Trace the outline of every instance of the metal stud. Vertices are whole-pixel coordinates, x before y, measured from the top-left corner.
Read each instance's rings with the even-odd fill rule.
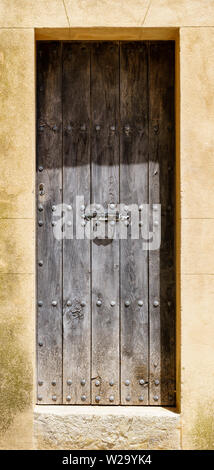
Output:
[[[128,395],[126,398],[126,402],[127,400],[129,402],[131,399],[130,395],[129,397]]]
[[[98,211],[101,207],[101,205],[100,204],[96,204],[96,208]]]
[[[158,307],[159,305],[159,304],[158,300],[154,300],[153,305],[155,306],[153,307]]]
[[[81,128],[80,126],[81,131],[86,131],[86,125],[84,124],[82,126],[81,124]]]
[[[82,395],[81,398],[82,401],[86,401],[86,395]]]
[[[112,226],[116,225],[115,224],[115,221],[111,221],[110,224]]]
[[[84,379],[81,380],[81,384],[83,387],[86,383],[86,380]]]
[[[39,380],[38,383],[39,386],[42,386],[43,385],[43,381]]]
[[[40,342],[38,343],[41,348],[43,346],[43,342],[42,341],[38,341]]]
[[[72,222],[70,221],[68,221],[67,224],[68,226],[72,226]]]
[[[158,386],[159,384],[159,380],[157,378],[155,381],[155,385]]]
[[[98,305],[96,306],[101,306],[102,302],[101,300],[97,300],[96,304]]]
[[[125,219],[124,224],[125,226],[129,226],[129,222],[126,220]]]
[[[68,386],[72,385],[72,380],[70,379],[67,380],[67,385],[70,385]]]
[[[57,301],[52,301],[52,306],[55,306],[53,307],[57,306]]]
[[[96,221],[95,225],[98,226],[100,226],[100,221]]]
[[[81,225],[83,228],[86,224],[86,222],[84,221],[83,222],[82,220]]]
[[[67,401],[71,401],[71,396],[69,394],[66,398]]]
[[[96,125],[96,131],[99,131],[101,127],[99,126],[101,125]]]
[[[57,131],[57,126],[55,124],[52,128],[53,131]]]
[[[154,401],[158,401],[159,397],[156,395],[153,397]]]
[[[40,395],[38,395],[38,400],[41,401],[42,400],[42,396]]]
[[[96,402],[98,402],[102,399],[101,398],[100,396],[96,396],[95,398]]]
[[[44,131],[44,125],[40,125],[42,126],[39,126],[39,131],[42,132]]]
[[[38,168],[39,172],[42,172],[44,168],[42,167],[44,166],[39,166]]]
[[[155,369],[156,368],[157,368],[158,365],[156,361],[154,364]]]
[[[159,223],[156,219],[156,221],[154,221],[154,225],[157,226],[159,225]]]
[[[139,223],[140,228],[142,225],[143,227],[143,222],[141,220]]]
[[[38,209],[40,212],[43,211],[43,207],[41,203],[38,207]]]
[[[139,306],[143,306],[143,301],[141,300],[139,300],[138,303]]]
[[[124,207],[124,211],[128,212],[129,208],[126,204]]]
[[[72,206],[71,205],[67,205],[67,210],[71,211],[72,210]]]
[[[56,205],[52,205],[52,210],[53,212],[56,211]]]
[[[139,205],[139,211],[142,211],[143,209],[143,205]]]
[[[100,381],[98,380],[95,381],[95,386],[99,387],[98,386],[100,385]]]
[[[53,395],[52,398],[53,401],[56,401],[57,399],[56,395]]]
[[[156,205],[157,204],[153,205],[153,210],[156,211],[158,210],[158,206]]]
[[[109,398],[109,401],[112,402],[114,401],[114,396],[112,394]]]
[[[110,209],[114,209],[115,208],[115,204],[111,203],[110,205]]]
[[[40,227],[43,226],[43,222],[44,221],[40,220],[39,219],[38,224]]]
[[[125,302],[125,306],[128,307],[130,306],[130,303],[127,299]]]
[[[115,126],[110,126],[110,130],[114,132],[115,130]]]
[[[41,259],[38,263],[39,266],[43,266],[43,261]]]
[[[143,396],[139,396],[139,401],[141,401],[141,403],[144,399],[144,397]]]
[[[83,307],[87,306],[86,305],[86,302],[85,301],[81,301],[80,305]]]
[[[81,205],[80,210],[83,211],[85,210],[85,205]]]
[[[125,385],[128,386],[129,386],[130,382],[128,379],[126,380],[125,381]]]
[[[116,304],[116,302],[115,301],[111,301],[110,304],[113,308]]]
[[[144,385],[145,381],[142,379],[140,379],[139,382],[140,385]]]
[[[67,302],[67,306],[71,306],[72,304],[72,303],[69,299]]]
[[[43,301],[39,300],[41,301],[38,301],[38,306],[41,307],[43,306]]]
[[[56,386],[56,380],[54,380],[51,382],[52,386]]]
[[[72,128],[69,124],[67,127],[67,131],[71,131],[72,129]]]
[[[110,386],[113,386],[114,385],[114,381],[112,380],[110,380],[109,383]]]
[[[56,226],[56,221],[52,221],[52,226]]]

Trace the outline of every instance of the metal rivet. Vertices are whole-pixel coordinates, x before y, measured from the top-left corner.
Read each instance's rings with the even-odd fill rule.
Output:
[[[115,221],[111,221],[110,224],[112,226],[116,225],[115,224]]]
[[[98,211],[101,207],[101,205],[100,204],[96,204],[96,208]]]
[[[67,306],[71,306],[72,304],[72,303],[69,299],[67,302]]]
[[[52,383],[52,386],[56,386],[56,381],[54,380],[50,383]]]
[[[84,123],[83,125],[81,125],[80,129],[82,130],[80,131],[85,131],[86,129],[86,125]]]
[[[95,381],[95,386],[99,387],[98,386],[100,385],[100,381],[98,380]]]
[[[44,166],[39,166],[38,168],[39,172],[42,172],[44,168],[42,167]]]
[[[100,129],[100,125],[96,125],[96,131],[99,131]]]
[[[43,385],[43,381],[39,380],[38,383],[39,386],[42,386]]]
[[[96,396],[95,398],[96,402],[98,402],[102,399],[101,398],[100,396]]]
[[[56,131],[57,130],[57,126],[55,124],[52,128],[52,130]]]
[[[53,395],[52,398],[53,401],[56,401],[57,399],[56,395]]]
[[[52,301],[52,306],[56,306],[57,305],[57,301]]]
[[[110,209],[114,209],[115,208],[115,204],[111,203],[110,205]]]
[[[43,301],[38,301],[38,306],[41,307],[43,306]]]
[[[85,205],[81,205],[80,210],[83,211],[85,210]]]
[[[129,222],[126,220],[125,219],[124,224],[125,226],[129,226]]]
[[[113,131],[115,131],[115,126],[110,126],[110,130]]]
[[[125,306],[128,307],[130,306],[130,303],[127,299],[125,302]]]
[[[41,259],[38,263],[39,266],[43,266],[43,261]]]
[[[155,368],[159,365],[155,362],[154,365]]]
[[[82,401],[86,401],[86,395],[82,395],[81,398]]]
[[[41,401],[42,400],[42,396],[40,395],[38,395],[38,400]]]
[[[143,227],[143,222],[141,220],[139,223],[140,228],[142,225]]]
[[[124,211],[128,212],[129,208],[126,204],[124,207]]]
[[[95,223],[96,226],[100,226],[100,221],[96,221],[96,225]]]
[[[43,226],[43,221],[41,220],[39,220],[38,223],[39,226]]]
[[[140,385],[144,385],[145,381],[142,379],[140,379],[139,382]]]
[[[70,385],[68,386],[72,385],[72,380],[70,379],[67,380],[67,385]]]
[[[38,341],[40,342],[38,343],[41,348],[43,346],[43,342],[42,341]]]
[[[72,206],[71,205],[67,205],[67,210],[71,211],[72,210]]]
[[[139,401],[143,401],[144,399],[143,395],[142,397],[141,395],[139,398]]]
[[[110,386],[113,386],[114,385],[114,381],[112,380],[110,380],[109,383]]]
[[[156,219],[156,221],[154,221],[154,225],[157,226],[159,225],[159,223]]]
[[[43,206],[40,204],[38,207],[38,209],[40,212],[43,211]]]
[[[126,398],[126,401],[130,401],[131,399],[130,395],[129,397],[128,395]]]
[[[66,398],[67,401],[71,401],[71,396],[69,394]]]
[[[153,210],[156,211],[158,210],[158,206],[157,205],[153,205]]]
[[[114,396],[112,394],[109,398],[109,401],[112,402],[114,401]]]
[[[98,305],[96,306],[101,306],[102,302],[101,300],[97,300],[96,304]]]
[[[86,224],[86,222],[84,220],[82,223],[81,221],[81,226],[83,226],[83,228]]]
[[[81,384],[83,387],[86,383],[86,380],[84,379],[81,380]]]
[[[158,401],[159,397],[156,395],[153,397],[154,401]]]
[[[143,209],[143,205],[139,205],[139,211],[142,211]]]
[[[116,305],[116,302],[115,301],[111,301],[110,304],[112,307]]]
[[[158,381],[156,378],[155,383],[156,386],[159,385],[159,379]]]
[[[86,302],[85,301],[81,301],[80,305],[83,307],[87,306],[86,305]]]
[[[56,226],[56,221],[52,221],[52,226]]]
[[[125,381],[125,385],[128,386],[129,386],[130,382],[128,379]]]
[[[67,224],[68,226],[72,226],[72,222],[70,221],[68,221]]]
[[[72,128],[69,124],[67,127],[68,132],[69,131],[73,130],[72,129]]]
[[[159,304],[158,300],[154,300],[153,304],[155,307],[159,306]]]
[[[167,303],[169,307],[173,304],[171,303],[173,302],[169,301]]]
[[[56,206],[54,204],[52,207],[52,211],[56,211]]]
[[[143,301],[141,300],[139,300],[138,303],[139,306],[143,306]]]

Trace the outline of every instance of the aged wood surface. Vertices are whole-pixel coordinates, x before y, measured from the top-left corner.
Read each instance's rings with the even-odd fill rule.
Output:
[[[118,123],[119,101],[119,47],[117,43],[101,43],[93,43],[91,61],[91,108],[92,130],[91,157],[91,199],[92,203],[100,204],[103,209],[107,209],[109,204],[117,204],[119,200],[119,134]],[[119,241],[115,239],[93,239],[92,244],[92,403],[109,404],[119,404],[119,399]],[[98,300],[102,302],[101,306],[96,305]],[[116,302],[113,307],[110,302]]]
[[[65,227],[70,237],[69,230],[72,231],[73,227],[68,224],[72,222],[73,215],[77,229],[83,232],[78,235],[84,235],[83,219],[84,211],[80,211],[83,204],[87,206],[90,202],[90,85],[90,48],[87,44],[75,42],[63,44],[63,203],[68,205]],[[90,287],[90,240],[86,238],[76,239],[77,232],[74,223],[73,239],[65,238],[63,242],[63,395],[64,403],[81,404],[90,403],[90,364],[91,360],[90,353],[91,304]],[[76,196],[83,196],[84,200],[76,204]]]
[[[38,345],[38,393],[39,403],[61,403],[62,399],[62,243],[54,238],[52,223],[54,219],[54,213],[52,207],[62,202],[62,139],[61,84],[61,43],[39,43],[37,53],[37,104],[37,180],[36,184],[37,200],[37,307],[38,313],[37,317]],[[51,302],[57,302],[57,305],[53,306]],[[42,306],[38,305],[42,301]]]
[[[128,235],[127,240],[121,240],[121,257],[120,261],[121,273],[121,396],[122,404],[142,405],[148,403],[148,261],[148,252],[143,250],[143,239],[131,239],[131,223],[128,227]],[[147,72],[147,47],[145,43],[125,43],[121,45],[120,95],[121,129],[120,172],[120,200],[130,208],[131,203],[139,206],[148,202],[148,95]],[[124,305],[127,300],[131,304],[128,306]],[[142,221],[145,216],[142,210]],[[139,306],[138,301],[144,304]]]
[[[162,233],[160,250],[149,251],[149,267],[150,341],[150,405],[175,405],[175,277],[174,244],[174,127],[174,43],[151,42],[149,54],[149,79],[150,83],[149,96],[150,117],[149,122],[150,143],[149,150],[149,196],[151,204],[161,203],[161,229]],[[159,302],[158,306],[154,306],[154,301]],[[155,210],[151,216],[151,220],[153,215],[155,221]]]

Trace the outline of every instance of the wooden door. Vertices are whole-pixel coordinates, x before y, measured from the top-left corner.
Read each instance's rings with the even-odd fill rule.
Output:
[[[174,42],[154,42],[54,42],[38,42],[37,53],[37,309],[38,403],[113,405],[175,405],[175,272],[174,247]]]

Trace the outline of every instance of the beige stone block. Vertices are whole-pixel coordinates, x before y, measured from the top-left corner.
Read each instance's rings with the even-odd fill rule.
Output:
[[[214,275],[183,275],[181,285],[182,325],[181,337],[182,379],[181,389],[182,399],[182,419],[183,427],[182,431],[183,443],[183,448],[210,449],[214,449],[214,416],[213,409],[214,375],[213,368],[214,346],[213,340],[214,322],[213,310],[214,298]]]
[[[183,28],[180,32],[180,71],[181,101],[180,106],[181,114],[180,121],[181,125],[180,130],[181,141],[180,145],[181,155],[181,160],[180,164],[181,172],[181,188],[182,194],[181,217],[196,217],[207,218],[214,217],[214,199],[213,195],[214,165],[213,151],[214,145],[214,60],[214,28]]]
[[[65,0],[66,9],[68,14],[70,26],[73,27],[92,27],[96,26],[115,27],[133,27],[142,26],[149,4],[149,0],[135,0],[131,2],[127,2],[126,0],[79,0],[77,3],[72,0]]]
[[[34,299],[34,276],[30,275],[4,274],[0,276],[0,341],[1,345],[0,352],[0,378],[1,388],[0,411],[1,418],[0,423],[0,449],[16,449],[32,448],[33,429],[32,408],[33,401],[34,365],[35,360],[34,345],[35,330]]]
[[[186,274],[214,274],[214,244],[213,240],[214,228],[214,219],[183,219],[181,223],[181,273]]]
[[[34,416],[35,444],[37,449],[52,449],[75,450],[90,449],[97,450],[102,449],[107,450],[115,449],[119,450],[126,449],[180,449],[180,417],[177,413],[162,408],[142,407],[109,407],[77,406],[73,407],[61,406],[36,406]]]
[[[151,0],[150,5],[145,21],[144,26],[147,27],[154,27],[161,26],[165,27],[190,26],[214,26],[214,0]]]
[[[34,199],[34,177],[35,155],[35,100],[34,59],[34,34],[32,30],[5,30],[0,30],[0,143],[1,163],[0,186],[0,218],[6,218],[11,217],[20,218],[33,217]]]
[[[34,242],[34,221],[30,219],[10,219],[6,220],[0,219],[0,273],[34,273],[34,253],[35,249]]]
[[[0,27],[10,27],[14,28],[19,27],[25,28],[44,27],[69,27],[63,0],[10,0],[12,1],[4,0],[0,0]]]

